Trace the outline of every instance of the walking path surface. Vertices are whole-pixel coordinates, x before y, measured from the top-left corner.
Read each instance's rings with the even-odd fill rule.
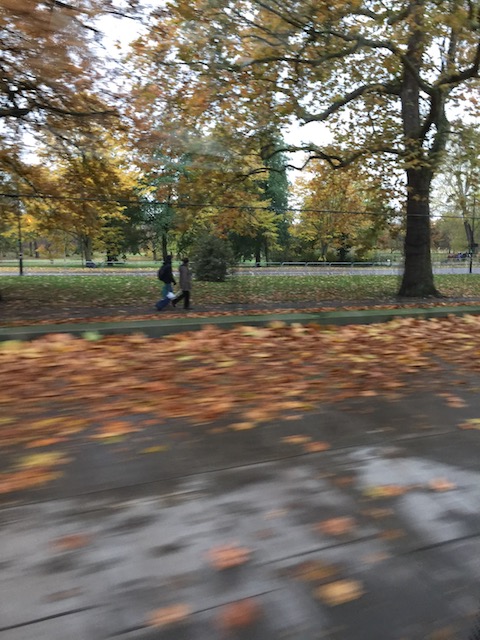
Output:
[[[434,388],[420,386],[411,394],[357,398],[329,404],[290,420],[269,422],[254,430],[234,431],[211,425],[190,427],[178,419],[152,426],[151,439],[142,430],[128,441],[104,446],[86,436],[54,448],[73,458],[63,477],[42,488],[2,496],[0,536],[0,640],[154,640],[296,639],[301,640],[457,640],[470,638],[480,601],[480,430],[458,428],[465,421],[480,418],[480,375],[456,368],[439,373]],[[440,397],[455,378],[456,404]],[[141,322],[131,330],[145,331],[150,325]],[[187,317],[177,328],[192,328]],[[244,316],[227,321],[246,321]],[[267,320],[254,316],[250,322]]]

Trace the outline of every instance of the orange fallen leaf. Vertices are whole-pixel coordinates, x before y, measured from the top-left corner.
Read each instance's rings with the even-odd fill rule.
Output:
[[[375,553],[367,554],[361,557],[361,561],[365,564],[375,564],[389,559],[392,557],[388,553],[382,552],[377,552]]]
[[[295,567],[295,572],[294,574],[296,578],[302,581],[309,582],[319,581],[334,577],[338,574],[338,568],[334,565],[329,565],[317,560],[313,560],[311,561],[307,561]]]
[[[256,622],[260,617],[262,612],[260,605],[256,602],[254,598],[247,599],[235,602],[222,606],[218,615],[217,621],[219,625],[223,630],[228,631],[238,629],[242,629],[250,626]]]
[[[334,484],[340,487],[347,487],[352,485],[354,481],[354,477],[352,476],[340,476],[333,479]]]
[[[29,455],[24,457],[20,460],[19,466],[24,469],[45,468],[67,463],[71,460],[63,455],[65,454],[58,452],[44,452]]]
[[[141,450],[140,453],[145,454],[151,454],[156,453],[163,452],[167,451],[169,447],[166,445],[155,445]]]
[[[476,419],[471,419],[466,421],[466,422],[461,423],[459,426],[460,429],[473,429],[480,430],[480,419],[478,418],[474,418]]]
[[[446,401],[447,406],[451,407],[452,408],[462,408],[467,406],[467,403],[461,398],[457,396],[449,396]]]
[[[340,536],[349,533],[356,525],[355,519],[351,517],[346,516],[342,517],[338,517],[325,520],[314,525],[316,529],[322,533],[333,536]]]
[[[53,545],[56,549],[64,551],[78,549],[87,546],[91,542],[92,538],[89,534],[73,534],[64,536],[53,541]]]
[[[0,474],[0,494],[10,493],[40,486],[59,478],[62,477],[62,473],[47,470],[43,469],[26,469],[16,472]]]
[[[50,446],[65,441],[65,438],[55,437],[47,438],[35,440],[31,441],[26,444],[26,448],[38,448]]]
[[[392,497],[399,496],[405,494],[408,490],[408,488],[403,486],[397,485],[382,485],[376,486],[369,487],[364,490],[364,496],[372,498],[379,498]]]
[[[329,606],[337,606],[360,598],[366,592],[364,592],[362,583],[356,580],[345,579],[317,587],[314,592],[314,596]]]
[[[428,483],[428,487],[433,491],[437,492],[441,492],[453,490],[458,486],[444,478],[439,478],[433,480]]]
[[[362,515],[376,519],[380,519],[388,517],[394,515],[394,511],[389,508],[373,508],[362,511]]]
[[[242,422],[238,423],[235,423],[231,425],[230,426],[231,429],[236,431],[249,430],[255,428],[257,425],[253,422]]]
[[[103,439],[118,438],[130,433],[138,431],[138,429],[128,424],[129,423],[118,421],[120,422],[109,423],[100,428],[96,433],[90,436],[91,439]]]
[[[309,453],[313,453],[326,451],[326,450],[330,449],[330,444],[326,442],[318,441],[313,441],[315,442],[310,442],[305,444],[304,447],[305,451]]]
[[[390,541],[399,539],[405,536],[406,535],[405,531],[404,531],[400,529],[390,529],[385,531],[384,531],[379,534],[379,538],[384,539],[382,540]]]
[[[232,568],[245,564],[251,558],[251,550],[247,548],[233,545],[226,545],[211,549],[208,554],[211,563],[216,569],[221,570]]]
[[[305,444],[312,440],[309,436],[295,435],[291,435],[293,436],[287,436],[282,438],[282,442],[289,444]]]
[[[147,625],[153,627],[162,628],[174,625],[182,622],[191,615],[191,608],[186,604],[178,604],[160,608],[150,613],[147,621]]]

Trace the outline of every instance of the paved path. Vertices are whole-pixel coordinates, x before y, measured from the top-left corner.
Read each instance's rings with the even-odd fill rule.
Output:
[[[134,438],[125,445],[102,446],[87,439],[78,441],[70,452],[75,459],[62,480],[36,492],[16,496],[0,510],[2,562],[0,612],[0,640],[131,640],[223,640],[227,639],[380,640],[468,639],[480,600],[480,432],[458,430],[458,421],[478,414],[477,379],[470,378],[461,393],[468,407],[460,411],[446,408],[435,395],[419,394],[397,403],[373,398],[323,408],[293,421],[281,422],[246,432],[225,432],[214,437],[198,426],[179,439],[175,435],[185,431],[181,424],[167,424],[150,437],[170,447],[169,454],[138,455],[146,441]],[[184,620],[161,629],[150,626],[153,612],[174,605],[189,607]],[[288,443],[285,439],[300,435],[330,442],[330,451],[306,454],[301,446]],[[211,554],[231,545],[238,567],[216,569]],[[231,614],[227,605],[247,599],[249,615]]]

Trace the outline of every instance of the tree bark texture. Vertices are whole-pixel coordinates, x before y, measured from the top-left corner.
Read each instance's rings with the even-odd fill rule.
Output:
[[[427,168],[407,169],[407,182],[408,186],[407,205],[406,234],[404,247],[405,261],[403,278],[399,292],[399,296],[410,297],[438,296],[438,292],[435,288],[431,261],[430,240],[430,215],[429,198],[431,179],[431,171]]]
[[[407,208],[406,231],[404,250],[405,261],[403,278],[398,296],[411,297],[424,297],[438,294],[433,282],[430,246],[431,241],[429,197],[433,174],[428,153],[423,147],[425,134],[420,107],[421,102],[420,91],[420,71],[425,47],[423,22],[425,9],[423,0],[412,0],[410,5],[411,19],[411,28],[406,55],[400,96],[404,139],[404,157],[407,179]]]

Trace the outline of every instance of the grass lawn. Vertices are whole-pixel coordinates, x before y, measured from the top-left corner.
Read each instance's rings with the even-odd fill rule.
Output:
[[[392,299],[397,292],[399,281],[398,276],[339,275],[335,276],[236,276],[223,283],[194,282],[193,298],[196,305],[207,305],[244,303],[317,302],[332,300],[351,301]],[[151,305],[159,296],[161,287],[155,276],[119,275],[108,276],[94,275],[50,276],[0,276],[0,288],[3,298],[2,306],[54,309],[88,307],[97,308],[114,306],[123,307],[134,305]],[[436,275],[436,285],[445,296],[459,298],[480,297],[480,276],[474,274]]]

